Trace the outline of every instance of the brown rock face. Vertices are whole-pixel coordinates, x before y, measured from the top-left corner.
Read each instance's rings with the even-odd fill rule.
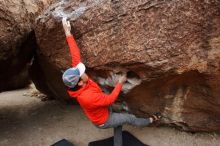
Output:
[[[5,90],[17,88],[25,86],[29,81],[27,68],[30,61],[33,56],[35,37],[34,39],[34,34],[32,31],[32,27],[33,21],[36,16],[40,14],[44,7],[48,5],[51,0],[46,0],[39,2],[34,2],[30,0],[0,0],[0,69],[0,91]]]
[[[128,104],[132,112],[139,116],[145,117],[150,114],[160,111],[163,115],[162,124],[174,125],[189,131],[220,131],[220,26],[220,1],[216,0],[204,0],[198,1],[186,0],[182,1],[178,0],[138,0],[134,1],[86,0],[88,1],[60,2],[51,6],[44,14],[37,19],[35,28],[37,40],[39,47],[37,60],[42,70],[41,79],[45,81],[38,85],[45,85],[50,94],[65,98],[69,98],[66,94],[61,78],[61,72],[70,66],[70,57],[61,23],[61,19],[65,16],[71,21],[72,31],[81,49],[83,61],[89,69],[88,71],[102,86],[112,85],[112,81],[110,77],[110,72],[116,73],[122,70],[128,70],[129,79],[123,89],[126,94],[123,98]]]

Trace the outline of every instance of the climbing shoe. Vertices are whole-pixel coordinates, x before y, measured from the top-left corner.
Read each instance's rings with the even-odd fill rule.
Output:
[[[153,114],[152,116],[150,116],[153,120],[153,122],[156,122],[160,121],[162,117],[161,113],[157,113]]]

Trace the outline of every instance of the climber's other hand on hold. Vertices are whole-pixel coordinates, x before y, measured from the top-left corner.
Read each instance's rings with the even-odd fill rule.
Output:
[[[71,31],[70,33],[71,29],[71,26],[69,20],[68,22],[66,17],[65,16],[62,20],[63,29],[64,29],[66,36],[71,35]]]
[[[119,77],[119,83],[123,83],[122,84],[126,82],[127,78],[127,76],[124,72],[124,74],[121,74]]]

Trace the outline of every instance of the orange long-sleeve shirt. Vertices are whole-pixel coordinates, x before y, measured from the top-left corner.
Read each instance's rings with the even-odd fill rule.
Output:
[[[77,63],[80,63],[81,58],[80,55],[80,51],[73,36],[72,35],[68,35],[66,38],[67,42],[69,46],[70,53],[72,58],[72,66],[75,67],[79,64]]]
[[[69,95],[74,98],[75,97],[86,114],[91,121],[96,125],[100,125],[105,123],[108,119],[109,115],[109,111],[108,107],[116,100],[119,93],[122,87],[122,84],[120,83],[117,84],[111,94],[107,95],[103,93],[101,89],[95,82],[90,79],[89,78],[87,85],[77,91],[74,91],[68,90]]]
[[[116,100],[119,94],[122,87],[122,83],[117,83],[117,84],[111,94],[107,95],[103,93],[101,89],[95,82],[90,79],[89,79],[87,84],[83,87],[76,91],[68,90],[69,95],[73,98],[76,98],[82,108],[90,120],[96,125],[100,125],[105,123],[108,119],[109,115],[109,111],[108,107]],[[66,37],[70,50],[70,51],[72,58],[72,66],[75,67],[80,61],[80,52],[78,47],[72,35],[70,35]]]

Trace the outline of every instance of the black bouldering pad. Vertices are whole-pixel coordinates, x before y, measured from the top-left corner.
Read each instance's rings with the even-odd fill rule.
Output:
[[[63,139],[59,141],[52,145],[50,146],[76,146],[74,145],[70,142],[65,139]]]
[[[143,143],[134,136],[128,132],[127,131],[123,131],[122,135],[123,139],[123,146],[149,146]],[[109,138],[105,139],[91,142],[87,145],[90,146],[113,146],[114,144],[113,140],[115,139],[112,137]]]

